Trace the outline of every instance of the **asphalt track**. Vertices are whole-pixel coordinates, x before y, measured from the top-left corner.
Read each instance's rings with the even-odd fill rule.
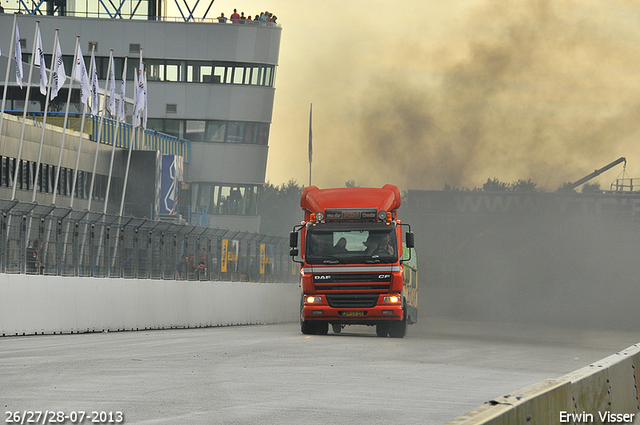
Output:
[[[535,326],[463,322],[443,317],[422,317],[420,325],[411,326],[405,339],[377,338],[373,327],[347,327],[340,335],[307,336],[300,334],[298,324],[287,324],[168,330],[0,338],[0,402],[3,408],[3,423],[11,423],[8,412],[42,411],[85,412],[90,416],[81,423],[91,424],[91,412],[122,412],[126,424],[419,424],[442,424],[492,399],[547,378],[554,378],[587,365],[640,341],[640,332],[613,332],[542,328]]]

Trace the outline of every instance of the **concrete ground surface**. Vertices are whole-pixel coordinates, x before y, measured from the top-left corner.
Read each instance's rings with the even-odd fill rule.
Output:
[[[535,326],[464,322],[444,317],[422,317],[420,324],[411,326],[405,339],[377,338],[373,327],[355,326],[345,328],[339,335],[307,336],[300,334],[298,323],[209,328],[0,338],[0,404],[3,409],[3,423],[12,423],[11,412],[47,411],[88,412],[82,423],[117,423],[118,416],[108,416],[109,412],[122,412],[125,424],[378,424],[399,423],[442,424],[492,399],[548,378],[555,378],[608,356],[640,341],[640,332],[614,332],[543,328]],[[93,422],[91,412],[102,413],[104,421]]]

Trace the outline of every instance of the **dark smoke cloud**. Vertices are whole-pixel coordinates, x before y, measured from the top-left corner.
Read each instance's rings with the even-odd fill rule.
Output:
[[[391,181],[407,189],[441,189],[445,183],[458,187],[477,187],[493,176],[508,182],[528,178],[547,190],[555,190],[562,182],[573,181],[623,155],[630,159],[639,153],[634,138],[640,130],[640,85],[636,82],[640,53],[638,49],[638,30],[615,20],[618,15],[608,12],[621,5],[603,3],[600,10],[584,9],[578,4],[540,0],[489,2],[471,15],[460,42],[447,53],[447,48],[400,41],[388,62],[405,61],[401,71],[374,73],[353,108],[357,111],[355,136],[358,141],[358,154],[367,159],[366,166],[356,170],[353,164],[348,165],[358,181],[374,185]],[[425,67],[438,70],[421,80],[414,75]],[[640,17],[640,8],[635,6],[628,11]],[[372,176],[373,165],[379,177]]]

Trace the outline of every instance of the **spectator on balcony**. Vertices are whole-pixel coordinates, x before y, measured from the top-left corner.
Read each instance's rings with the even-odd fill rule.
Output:
[[[231,22],[235,24],[239,24],[240,22],[240,16],[237,12],[237,9],[234,9],[234,11],[232,15],[230,17]]]
[[[227,22],[227,18],[224,15],[224,13],[220,13],[222,14],[217,18],[219,23],[225,23]]]

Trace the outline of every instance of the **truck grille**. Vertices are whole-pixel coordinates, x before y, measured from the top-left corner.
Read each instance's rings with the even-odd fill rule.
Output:
[[[391,277],[391,273],[375,273],[353,274],[317,274],[312,277],[318,293],[323,293],[335,291],[363,291],[381,293],[388,292],[390,287]]]
[[[328,285],[316,284],[316,291],[319,293],[326,293],[332,291],[365,291],[370,292],[374,291],[377,293],[385,293],[389,291],[390,285],[388,284],[376,284],[371,283],[367,284],[356,284],[350,285],[346,284],[342,285]]]
[[[354,293],[352,294],[327,294],[326,297],[331,308],[368,308],[375,307],[378,299],[378,294]]]
[[[330,273],[320,274],[313,274],[314,283],[353,283],[376,282],[391,282],[391,273],[372,273],[350,274],[334,274]]]

